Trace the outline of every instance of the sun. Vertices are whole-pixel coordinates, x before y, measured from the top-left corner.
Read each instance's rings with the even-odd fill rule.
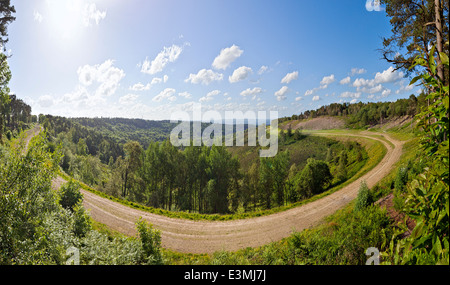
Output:
[[[78,40],[85,28],[85,5],[84,1],[68,0],[46,0],[46,6],[47,12],[46,14],[48,19],[47,24],[49,33],[57,40],[65,42],[72,42]]]

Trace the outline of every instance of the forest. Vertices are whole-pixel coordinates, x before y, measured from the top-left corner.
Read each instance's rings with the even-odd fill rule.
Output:
[[[407,139],[399,162],[394,171],[370,189],[362,182],[356,200],[326,219],[321,225],[301,232],[295,232],[285,239],[256,248],[246,248],[236,252],[220,251],[210,255],[191,255],[178,253],[162,248],[160,231],[140,218],[136,223],[137,237],[128,237],[111,231],[92,219],[83,205],[82,183],[115,198],[173,212],[228,215],[272,209],[301,202],[345,183],[364,167],[370,158],[364,146],[354,141],[342,141],[309,134],[301,130],[279,130],[280,152],[273,158],[258,158],[258,147],[227,147],[220,145],[177,148],[166,139],[172,125],[166,121],[111,118],[67,118],[49,115],[32,115],[31,107],[10,92],[8,85],[11,78],[7,55],[0,53],[0,264],[68,264],[70,260],[77,264],[364,264],[367,259],[364,250],[374,246],[380,249],[382,265],[449,264],[449,77],[448,2],[382,0],[391,21],[393,36],[382,41],[384,59],[413,76],[410,83],[423,85],[422,94],[393,102],[342,104],[336,103],[280,119],[280,123],[324,116],[344,117],[347,129],[367,130],[402,116],[410,117],[415,130],[398,128],[386,130],[390,135]],[[14,19],[15,7],[7,0],[0,3],[0,43],[3,48],[7,43],[7,27]],[[394,209],[406,216],[403,221],[395,221],[374,202],[390,194],[394,195]],[[58,187],[54,187],[54,179],[62,174],[70,179]],[[71,260],[71,248],[81,249],[78,260]],[[395,55],[396,47],[407,48],[403,54]],[[406,218],[414,220],[414,228],[408,229]]]
[[[296,202],[322,192],[329,187],[342,183],[352,176],[364,165],[367,155],[363,147],[355,142],[340,143],[330,139],[306,136],[298,131],[294,132],[288,131],[280,135],[281,147],[284,151],[273,158],[258,158],[258,147],[232,147],[218,146],[186,147],[181,150],[171,144],[168,139],[160,142],[152,141],[146,149],[138,141],[129,141],[123,144],[100,134],[95,130],[64,118],[49,116],[39,116],[47,130],[50,149],[54,152],[57,148],[62,154],[60,165],[62,170],[79,180],[107,194],[156,208],[203,213],[226,213],[270,208]],[[306,178],[316,172],[320,174],[313,188],[305,184]],[[155,129],[163,135],[166,129]]]
[[[406,116],[412,117],[421,109],[428,104],[425,93],[417,97],[413,94],[411,94],[408,99],[399,99],[393,102],[379,102],[375,103],[371,102],[367,103],[357,102],[359,103],[333,103],[329,105],[323,106],[316,110],[308,110],[296,115],[295,114],[289,117],[284,117],[279,119],[280,123],[291,120],[305,120],[322,116],[334,116],[344,118],[347,128],[365,128],[379,124],[385,123],[395,118]]]

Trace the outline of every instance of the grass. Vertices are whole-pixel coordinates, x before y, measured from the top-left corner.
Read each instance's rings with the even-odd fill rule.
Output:
[[[329,265],[344,264],[364,264],[367,258],[364,251],[370,247],[376,247],[382,250],[384,240],[390,235],[392,231],[386,211],[376,206],[370,206],[358,212],[353,211],[353,202],[329,217],[321,224],[313,228],[306,229],[301,232],[296,232],[285,238],[262,246],[253,248],[249,247],[234,252],[218,251],[210,255],[206,254],[190,254],[178,253],[164,249],[163,254],[166,264],[175,265],[284,265],[319,264]]]

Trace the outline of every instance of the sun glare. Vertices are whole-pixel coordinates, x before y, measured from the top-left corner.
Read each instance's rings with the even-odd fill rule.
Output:
[[[79,1],[69,0],[70,1],[47,0],[48,18],[48,22],[47,22],[50,33],[58,40],[62,40],[64,42],[71,42],[76,40],[81,34],[84,28],[83,22],[83,18],[84,10],[85,5],[83,1]]]

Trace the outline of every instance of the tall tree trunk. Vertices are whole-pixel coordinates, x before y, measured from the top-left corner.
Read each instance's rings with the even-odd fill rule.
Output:
[[[442,7],[441,2],[440,0],[435,0],[435,15],[436,37],[436,44],[437,52],[444,52],[443,47],[442,26],[442,17],[443,11]],[[444,68],[440,59],[439,56],[436,59],[438,65],[437,68],[437,74],[441,81],[445,83],[444,72]]]

